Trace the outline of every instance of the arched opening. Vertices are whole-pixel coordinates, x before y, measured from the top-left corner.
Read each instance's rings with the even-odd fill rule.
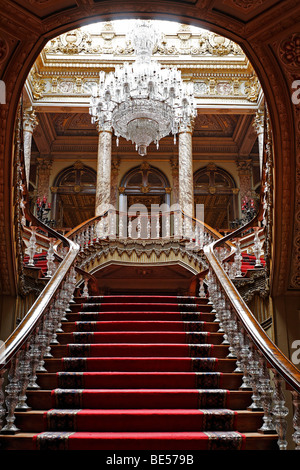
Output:
[[[163,204],[170,204],[170,190],[171,190],[169,182],[166,176],[158,169],[146,162],[141,164],[141,165],[130,170],[124,175],[119,188],[120,197],[119,206],[121,211],[124,207],[123,199],[126,197],[127,203],[127,207],[130,208],[131,206],[140,204],[145,207],[150,214],[151,212],[151,205],[156,205],[160,206]]]
[[[52,194],[53,216],[56,225],[56,229],[61,229],[65,230],[73,228],[94,216],[95,208],[96,174],[94,170],[84,165],[79,161],[61,171],[57,176],[55,180],[54,185],[51,189]]]
[[[209,164],[209,165],[197,171],[194,175],[194,184],[195,204],[204,204],[204,219],[205,223],[222,231],[230,228],[230,222],[237,218],[239,213],[238,194],[239,190],[232,176],[228,172],[214,164]]]

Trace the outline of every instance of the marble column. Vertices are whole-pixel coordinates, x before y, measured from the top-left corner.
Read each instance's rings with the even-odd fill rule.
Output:
[[[262,177],[263,156],[264,148],[264,112],[262,111],[258,111],[255,116],[253,125],[257,133],[258,137],[259,156],[260,166],[260,177]]]
[[[193,128],[192,124],[184,127],[180,130],[178,147],[179,153],[178,167],[179,187],[179,202],[181,210],[188,216],[192,217],[194,213],[194,200],[193,177],[193,165],[192,142],[192,138]]]
[[[49,188],[50,177],[53,161],[52,161],[50,156],[42,156],[38,158],[37,159],[38,180],[37,183],[37,197],[38,197],[42,199],[45,195],[48,200],[49,195],[49,191],[50,187]]]
[[[172,176],[172,204],[177,205],[179,204],[179,176],[178,161],[177,156],[175,160],[173,157],[170,161]]]
[[[244,200],[251,199],[253,195],[252,192],[252,165],[251,161],[245,160],[239,160],[237,163],[240,185],[240,196],[242,204]]]
[[[112,160],[111,169],[111,197],[110,201],[111,205],[115,207],[116,211],[118,208],[118,182],[119,174],[120,160],[118,159],[114,159]]]
[[[34,131],[38,124],[38,121],[36,117],[35,112],[32,108],[28,108],[24,110],[23,119],[23,134],[24,154],[25,174],[26,176],[27,188],[29,184],[30,170],[31,153],[32,143],[32,136]]]
[[[112,130],[111,126],[98,126],[97,127],[99,135],[98,142],[97,172],[96,198],[95,207],[95,215],[97,216],[102,214],[111,207],[111,181],[112,147]]]

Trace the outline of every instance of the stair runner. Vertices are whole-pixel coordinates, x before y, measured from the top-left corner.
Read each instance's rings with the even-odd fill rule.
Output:
[[[262,413],[246,410],[251,402],[251,391],[240,389],[242,374],[234,373],[235,361],[227,357],[229,351],[208,301],[189,297],[161,296],[119,296],[90,297],[85,301],[77,300],[63,325],[64,332],[58,334],[59,344],[52,346],[52,358],[45,360],[46,371],[38,374],[39,390],[28,390],[27,394],[30,411],[17,413],[16,423],[27,438],[26,448],[41,450],[210,450],[276,449],[276,436],[265,436],[256,432],[262,423]],[[20,444],[10,444],[16,448],[25,447]]]

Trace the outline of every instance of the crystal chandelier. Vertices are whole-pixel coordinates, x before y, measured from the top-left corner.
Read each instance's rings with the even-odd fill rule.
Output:
[[[99,84],[92,97],[90,111],[93,123],[97,123],[101,126],[108,126],[112,128],[117,138],[117,146],[120,136],[133,142],[139,154],[143,156],[147,154],[147,147],[153,142],[158,146],[160,139],[170,134],[174,134],[174,143],[181,126],[189,125],[196,114],[196,109],[192,83],[184,83],[181,78],[181,73],[175,67],[163,69],[159,63],[151,60],[152,52],[159,36],[157,31],[149,22],[139,21],[130,36],[137,60],[132,64],[125,63],[124,66],[116,66],[115,71],[110,73],[100,72]]]

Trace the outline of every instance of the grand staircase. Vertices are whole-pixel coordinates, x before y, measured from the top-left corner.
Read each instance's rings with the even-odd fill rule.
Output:
[[[20,430],[16,435],[0,435],[1,449],[35,450],[247,450],[251,449],[277,450],[277,436],[257,432],[262,423],[263,412],[254,412],[247,409],[251,402],[251,391],[240,388],[242,381],[242,374],[235,372],[235,359],[227,357],[229,351],[208,300],[190,297],[135,295],[115,295],[102,297],[76,298],[63,324],[63,332],[57,334],[58,344],[53,344],[51,350],[52,357],[45,359],[45,372],[39,373],[37,382],[40,388],[26,391],[29,411],[17,411],[15,423]]]

